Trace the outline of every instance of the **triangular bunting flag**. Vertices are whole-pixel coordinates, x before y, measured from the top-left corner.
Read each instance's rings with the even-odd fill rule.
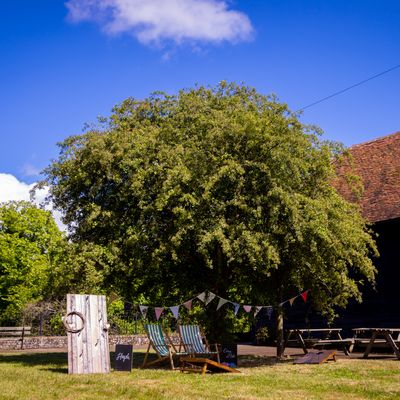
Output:
[[[251,305],[244,305],[243,308],[245,311],[245,312],[249,313],[251,311],[252,307]]]
[[[236,303],[232,303],[234,306],[234,313],[236,316],[240,308],[240,304]]]
[[[177,306],[173,306],[169,307],[172,313],[177,320],[179,317],[179,310],[180,306],[178,304]]]
[[[190,300],[186,301],[184,304],[183,302],[183,306],[184,306],[189,310],[193,309],[192,308],[192,300]]]
[[[147,312],[148,310],[148,306],[145,306],[139,305],[139,308],[141,313],[144,318],[146,318]]]
[[[294,301],[296,298],[297,297],[292,297],[294,298],[289,299],[289,302],[292,307]]]
[[[215,310],[219,310],[222,306],[228,302],[228,300],[221,298],[219,298],[219,303],[218,301],[217,309]]]
[[[206,299],[206,293],[204,292],[200,294],[196,297],[204,303],[205,303]]]
[[[155,312],[156,320],[158,321],[160,317],[164,310],[164,307],[155,307]]]
[[[302,293],[301,294],[302,299],[303,297],[304,302],[307,302],[307,298],[309,290],[306,291]]]
[[[270,320],[272,315],[273,309],[273,307],[271,306],[267,306],[266,309],[267,315]]]
[[[258,316],[257,315],[263,307],[261,306],[256,306],[255,309],[254,313],[254,317]]]
[[[208,291],[207,296],[205,300],[205,305],[207,305],[217,296],[214,293],[210,292],[209,293]]]

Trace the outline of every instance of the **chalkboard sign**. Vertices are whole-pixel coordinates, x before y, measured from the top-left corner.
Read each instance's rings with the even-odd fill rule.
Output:
[[[221,345],[220,359],[221,363],[228,366],[232,368],[236,368],[237,366],[237,344],[231,343],[226,343]]]
[[[131,371],[132,367],[132,356],[133,346],[131,345],[125,345],[117,344],[115,348],[115,365],[114,367],[116,371]]]

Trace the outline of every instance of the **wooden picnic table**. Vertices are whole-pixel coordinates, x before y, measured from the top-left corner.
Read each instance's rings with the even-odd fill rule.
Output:
[[[354,344],[358,344],[367,343],[366,349],[363,355],[363,358],[367,358],[375,344],[381,343],[385,343],[391,348],[398,359],[400,359],[400,351],[399,347],[400,343],[400,328],[353,328],[354,336]],[[366,335],[370,336],[370,338],[363,338],[359,336]],[[379,341],[378,337],[383,337],[384,340],[380,339]]]
[[[284,345],[284,349],[285,349],[291,337],[295,337],[295,339],[301,346],[305,354],[308,354],[307,345],[308,343],[312,347],[323,347],[327,345],[339,345],[343,350],[346,355],[349,355],[350,351],[347,347],[352,345],[354,339],[343,339],[341,335],[342,328],[301,329],[288,329],[286,339]]]

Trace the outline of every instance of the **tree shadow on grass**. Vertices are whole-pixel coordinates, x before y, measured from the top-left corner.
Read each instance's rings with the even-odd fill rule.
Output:
[[[67,363],[68,364],[68,352],[39,352],[25,353],[6,353],[0,354],[0,365],[8,363],[19,364],[22,366],[33,367],[33,366],[44,367],[41,369],[58,373],[68,373]],[[134,352],[133,357],[132,368],[140,368],[143,363],[145,353],[141,352]],[[115,353],[110,351],[111,369],[113,370],[115,366],[114,359],[115,361]],[[157,359],[155,354],[149,354],[149,360]]]
[[[274,366],[278,364],[282,364],[293,363],[293,358],[286,358],[282,360],[278,360],[275,356],[255,355],[242,355],[238,357],[238,369],[242,368],[249,369],[253,368],[270,366],[270,367]]]
[[[255,355],[238,355],[238,368],[254,368],[264,366],[273,366],[277,364],[288,363],[293,363],[293,358],[289,358],[282,360],[278,361],[275,356]],[[143,352],[134,352],[132,359],[133,359],[132,368],[141,368],[144,359],[145,353]],[[168,358],[162,362],[158,363],[145,369],[162,369],[166,370],[171,369],[170,364]],[[157,357],[155,353],[149,353],[148,362],[157,360]],[[175,367],[179,367],[179,358],[174,358]],[[113,367],[113,357],[111,361]]]
[[[50,352],[48,353],[42,352],[38,353],[22,353],[0,354],[0,364],[5,363],[13,363],[20,364],[23,366],[43,366],[45,370],[61,373],[66,373],[69,371],[66,367],[68,360],[68,356],[66,352]]]
[[[142,367],[145,356],[146,353],[142,351],[133,351],[132,358],[132,367],[133,369],[137,369]],[[114,369],[115,365],[114,363],[115,359],[115,353],[111,351],[111,368]],[[148,357],[148,361],[152,361],[157,359],[157,357],[155,353],[149,353]],[[168,360],[164,363],[160,363],[158,367],[158,368],[166,366],[168,367],[169,366],[169,362]],[[157,364],[155,366],[157,369]]]
[[[64,352],[39,352],[37,353],[22,353],[0,354],[0,365],[4,363],[15,363],[24,366],[36,366],[43,367],[40,369],[52,372],[65,374],[69,371],[67,367],[68,361],[68,353]],[[243,369],[265,366],[275,366],[278,362],[275,357],[252,355],[242,355],[238,357],[238,369],[245,368]],[[143,351],[134,351],[132,355],[132,369],[136,369],[141,368],[144,360],[145,354]],[[169,360],[165,360],[165,362],[161,362],[148,369],[163,369],[168,370],[170,369]],[[115,370],[115,352],[110,352],[111,370]],[[156,353],[149,353],[148,361],[152,361],[157,359]],[[176,359],[175,365],[179,368],[179,359]],[[293,359],[289,359],[283,362],[293,362]]]

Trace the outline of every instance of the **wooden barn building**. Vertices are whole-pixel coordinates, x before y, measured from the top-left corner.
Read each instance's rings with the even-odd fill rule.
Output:
[[[339,316],[334,322],[334,326],[343,328],[345,336],[351,334],[351,329],[359,327],[393,327],[400,328],[400,132],[350,147],[351,162],[346,162],[338,168],[339,179],[334,184],[343,197],[350,201],[358,203],[361,207],[363,216],[371,223],[371,228],[377,235],[376,240],[380,257],[373,260],[377,270],[376,285],[374,289],[369,283],[362,290],[363,303],[359,304],[355,301],[351,301],[346,309],[337,309]],[[311,304],[298,301],[295,306],[286,308],[285,329],[302,327],[317,328],[324,327],[327,321],[313,311]],[[360,178],[364,188],[361,197],[356,195],[350,188],[344,177],[347,174],[356,175]]]
[[[349,150],[352,156],[352,169],[361,179],[364,189],[361,197],[356,197],[343,182],[337,185],[339,191],[347,200],[359,203],[364,217],[371,222],[372,228],[377,234],[377,242],[380,258],[373,260],[378,271],[375,291],[370,287],[363,289],[363,304],[357,304],[351,303],[346,310],[340,312],[341,318],[337,321],[338,325],[353,327],[367,326],[372,327],[400,327],[400,131],[393,134],[353,146]],[[349,170],[349,166],[344,165],[339,174]]]

